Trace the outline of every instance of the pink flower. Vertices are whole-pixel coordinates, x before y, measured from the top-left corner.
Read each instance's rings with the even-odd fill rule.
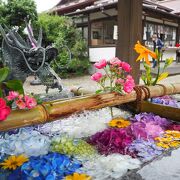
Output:
[[[0,121],[1,121],[5,120],[10,113],[11,110],[10,107],[6,106],[6,101],[4,99],[0,98]]]
[[[10,91],[8,96],[6,97],[8,101],[14,100],[15,98],[19,96],[19,93],[15,91]]]
[[[121,63],[121,59],[120,61],[116,56],[115,58],[113,58],[109,61],[112,66],[119,66],[120,68],[122,61]]]
[[[104,59],[101,60],[101,61],[94,64],[94,65],[97,69],[101,69],[105,67],[107,65],[107,61]]]
[[[122,62],[121,65],[121,67],[124,71],[129,72],[130,72],[132,68],[131,67],[128,63],[124,62]]]
[[[154,138],[160,136],[163,132],[164,134],[164,130],[158,125],[152,122],[147,122],[149,123],[146,123],[145,131],[147,132],[148,137],[150,137]]]
[[[102,77],[103,75],[99,72],[96,73],[91,76],[91,80],[98,82]]]
[[[120,78],[118,79],[117,79],[115,83],[118,84],[123,84],[124,83],[124,79]]]
[[[36,106],[37,104],[36,99],[32,97],[26,96],[24,96],[25,102],[27,108],[30,109]]]
[[[126,78],[126,80],[124,84],[123,88],[126,93],[130,93],[133,89],[135,85],[134,80],[132,77],[133,76],[128,75]]]
[[[25,109],[26,107],[26,105],[24,101],[22,100],[24,99],[19,99],[15,101],[18,108],[21,109]]]

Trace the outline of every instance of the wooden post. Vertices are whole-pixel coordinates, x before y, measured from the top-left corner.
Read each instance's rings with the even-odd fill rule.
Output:
[[[179,19],[178,24],[176,35],[176,43],[180,44],[178,43],[180,43],[180,38],[179,40],[180,36],[180,21]]]
[[[142,0],[119,0],[118,3],[118,41],[116,51],[116,55],[122,60],[127,62],[133,67],[132,74],[135,80],[136,84],[140,83],[139,82],[140,72],[140,64],[135,61],[137,57],[138,56],[134,50],[134,46],[138,39],[141,43],[142,39]]]

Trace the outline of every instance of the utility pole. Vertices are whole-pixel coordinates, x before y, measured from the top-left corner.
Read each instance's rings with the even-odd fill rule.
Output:
[[[116,50],[116,54],[118,58],[129,63],[133,69],[132,71],[132,75],[134,78],[137,85],[139,83],[140,73],[140,63],[136,61],[136,57],[137,59],[138,55],[134,50],[134,46],[138,40],[142,43],[142,0],[119,0],[118,3],[118,41]]]

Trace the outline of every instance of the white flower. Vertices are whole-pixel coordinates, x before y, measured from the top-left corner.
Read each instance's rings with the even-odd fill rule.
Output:
[[[52,136],[54,135],[61,134],[69,134],[67,135],[71,137],[78,138],[87,137],[92,135],[107,128],[107,124],[112,118],[111,119],[110,109],[108,108],[104,108],[99,110],[93,111],[85,111],[82,113],[78,114],[74,114],[67,118],[66,118],[49,123],[42,125],[37,128],[37,130],[44,134],[48,134]],[[130,116],[128,112],[113,108],[115,116],[120,116],[126,118]]]
[[[89,175],[93,177],[93,179],[98,180],[112,179],[112,178],[116,179],[120,179],[127,171],[128,170],[135,169],[140,167],[141,163],[138,159],[134,159],[127,155],[115,154],[111,154],[113,155],[104,156],[100,156],[95,158],[95,159],[88,161],[84,163],[82,169],[81,167],[82,172],[84,172]]]
[[[29,128],[28,129],[24,128],[21,128],[17,134],[8,135],[8,133],[5,134],[4,138],[1,137],[0,140],[0,153],[4,154],[15,155],[24,154],[27,156],[36,156],[43,155],[47,154],[50,146],[50,141],[49,137],[43,135],[38,132],[33,130]]]

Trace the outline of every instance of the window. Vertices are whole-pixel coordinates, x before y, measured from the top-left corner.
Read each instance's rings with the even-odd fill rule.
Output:
[[[176,40],[176,27],[165,25],[159,24],[155,24],[147,22],[146,21],[144,28],[143,40],[144,40],[146,45],[150,45],[154,44],[152,42],[152,36],[153,34],[157,34],[163,42],[164,44],[164,46],[175,46]]]
[[[115,45],[116,41],[114,38],[115,38],[114,31],[115,26],[117,26],[117,22],[114,20],[105,20],[103,21],[93,22],[91,25],[91,45],[94,46],[102,46]]]

